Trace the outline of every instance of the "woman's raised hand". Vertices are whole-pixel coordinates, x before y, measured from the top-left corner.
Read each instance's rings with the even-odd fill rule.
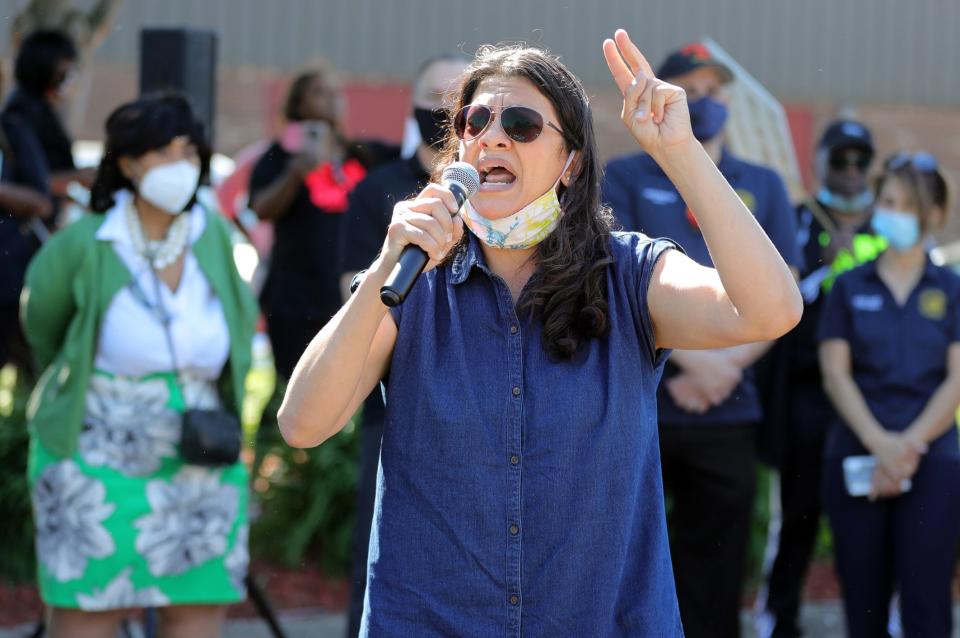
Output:
[[[624,98],[621,118],[643,150],[654,157],[671,147],[684,144],[695,139],[692,134],[685,92],[680,88],[657,79],[649,63],[623,29],[617,29],[613,39],[606,39],[603,43],[604,56],[611,73]]]

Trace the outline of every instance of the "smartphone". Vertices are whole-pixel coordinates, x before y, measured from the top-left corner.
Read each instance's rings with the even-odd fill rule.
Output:
[[[321,157],[325,156],[329,140],[329,126],[326,122],[318,121],[303,122],[303,149],[311,152],[316,156]]]
[[[876,469],[876,458],[868,455],[844,457],[842,464],[846,489],[850,496],[859,497],[869,495],[873,476]],[[902,493],[911,490],[912,484],[910,479],[904,479],[900,486]]]
[[[321,121],[305,121],[288,123],[282,134],[280,142],[283,149],[292,154],[296,154],[306,150],[318,156],[322,156],[329,142],[329,124]]]

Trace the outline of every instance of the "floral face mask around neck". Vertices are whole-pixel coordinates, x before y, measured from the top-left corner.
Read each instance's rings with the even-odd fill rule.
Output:
[[[465,225],[482,241],[492,247],[518,250],[532,248],[545,239],[557,226],[563,212],[555,189],[575,157],[576,151],[571,150],[560,175],[548,191],[510,216],[498,219],[489,219],[481,215],[468,199],[465,205],[463,218]]]

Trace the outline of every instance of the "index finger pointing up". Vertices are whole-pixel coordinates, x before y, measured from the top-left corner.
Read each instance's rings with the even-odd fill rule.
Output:
[[[603,43],[603,51],[605,59],[612,76],[621,92],[625,95],[635,76],[623,59],[614,41],[610,39],[606,39]]]
[[[629,64],[634,73],[641,72],[651,78],[655,78],[655,73],[645,57],[635,44],[631,41],[627,32],[623,29],[618,29],[615,33],[614,38],[619,49],[627,63]]]

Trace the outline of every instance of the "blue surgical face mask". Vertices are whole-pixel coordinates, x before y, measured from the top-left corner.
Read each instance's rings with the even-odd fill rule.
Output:
[[[864,212],[872,203],[874,198],[871,189],[866,189],[857,195],[851,196],[846,196],[840,195],[828,189],[824,186],[819,191],[816,198],[820,202],[831,209],[839,213],[850,214],[858,214]]]
[[[900,251],[906,251],[917,245],[921,238],[918,216],[912,214],[876,206],[872,217],[871,226],[876,233],[887,240],[891,248]]]
[[[704,96],[688,105],[692,131],[697,140],[704,142],[714,138],[721,132],[728,116],[728,109],[726,105],[708,96]]]

